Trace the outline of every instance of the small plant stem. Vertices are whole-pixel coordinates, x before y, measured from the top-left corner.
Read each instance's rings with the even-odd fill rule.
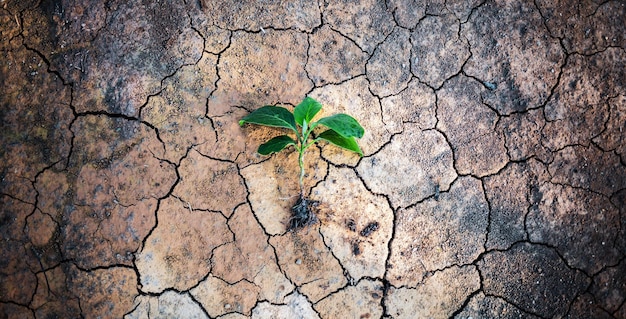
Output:
[[[298,159],[300,171],[299,183],[300,191],[300,196],[303,197],[304,195],[304,181],[303,183],[304,175],[304,153],[306,149],[304,148],[303,148],[299,150],[299,157]]]
[[[298,148],[299,156],[298,160],[300,171],[299,181],[300,193],[300,197],[303,198],[304,196],[304,154],[307,148],[315,142],[307,143],[311,132],[315,125],[309,128],[306,122],[305,123],[300,134],[298,137],[300,143],[300,147]]]

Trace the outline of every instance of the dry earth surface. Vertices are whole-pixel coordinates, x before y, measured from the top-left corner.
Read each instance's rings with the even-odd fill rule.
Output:
[[[477,0],[243,1],[0,0],[0,255],[0,318],[626,318],[626,2],[589,0],[481,1]],[[307,95],[322,101],[325,115],[344,112],[355,116],[367,130],[360,142],[364,158],[323,144],[307,152],[306,193],[319,202],[319,223],[297,232],[285,231],[298,190],[296,153],[292,150],[266,158],[255,153],[259,144],[280,131],[252,126],[238,127],[238,119],[264,104],[292,107]]]

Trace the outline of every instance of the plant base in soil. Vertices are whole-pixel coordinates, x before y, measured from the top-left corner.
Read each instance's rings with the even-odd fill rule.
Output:
[[[315,208],[318,206],[319,202],[317,201],[310,200],[301,195],[300,195],[296,203],[291,209],[292,216],[289,221],[288,229],[286,230],[291,231],[296,230],[315,224],[318,220],[314,212]]]

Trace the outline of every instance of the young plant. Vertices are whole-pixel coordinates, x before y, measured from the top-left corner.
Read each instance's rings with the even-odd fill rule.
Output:
[[[355,139],[363,136],[364,130],[357,120],[346,114],[337,114],[322,118],[315,122],[311,121],[323,106],[313,98],[307,97],[297,105],[292,113],[285,108],[276,106],[264,106],[250,113],[238,122],[242,126],[247,123],[290,129],[295,138],[288,135],[281,135],[273,138],[259,146],[258,154],[269,155],[292,145],[298,153],[298,162],[300,170],[299,179],[300,194],[296,204],[291,208],[292,216],[288,229],[294,229],[315,223],[316,219],[311,210],[312,201],[308,200],[304,194],[304,156],[306,149],[322,139],[340,147],[358,153],[361,157],[363,154]],[[311,136],[314,130],[320,124],[328,129],[315,136]]]

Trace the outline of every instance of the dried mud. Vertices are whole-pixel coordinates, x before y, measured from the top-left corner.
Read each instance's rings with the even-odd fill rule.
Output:
[[[535,0],[443,1],[384,0],[348,1],[171,1],[141,2],[77,0],[29,1],[0,0],[0,318],[605,318],[626,319],[626,2],[618,1]],[[289,232],[290,210],[299,195],[297,155],[292,149],[266,158],[255,153],[257,147],[280,130],[236,124],[247,112],[266,104],[292,107],[308,94],[325,104],[323,115],[345,112],[357,118],[367,131],[360,141],[364,158],[324,143],[309,149],[306,155],[305,195],[317,203],[318,223]]]

